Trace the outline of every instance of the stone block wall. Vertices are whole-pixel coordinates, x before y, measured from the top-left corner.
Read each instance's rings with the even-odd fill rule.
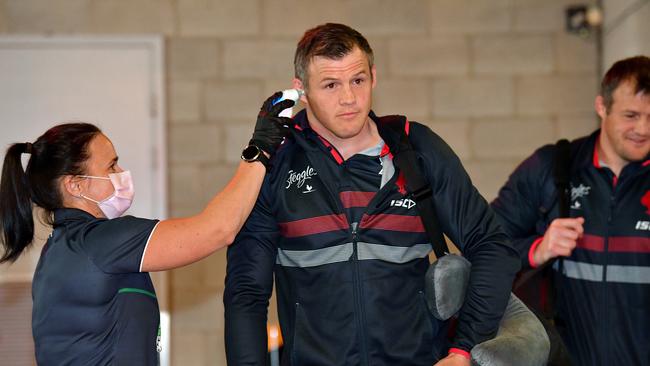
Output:
[[[515,166],[538,146],[560,138],[583,135],[598,126],[592,107],[597,85],[596,50],[593,40],[577,38],[564,32],[564,9],[572,0],[331,0],[327,1],[263,0],[0,0],[0,34],[114,35],[161,34],[166,38],[165,69],[169,152],[170,214],[187,215],[195,213],[227,183],[237,164],[241,147],[248,141],[261,102],[274,91],[290,87],[293,74],[292,60],[295,43],[306,29],[326,21],[343,22],[363,32],[375,50],[378,76],[374,108],[378,114],[400,113],[430,126],[456,150],[479,190],[490,200]],[[225,271],[225,250],[193,265],[171,272],[172,344],[172,365],[224,365],[222,296]]]

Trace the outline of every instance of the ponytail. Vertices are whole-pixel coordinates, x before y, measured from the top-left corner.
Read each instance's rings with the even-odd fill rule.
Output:
[[[14,262],[26,248],[32,243],[34,234],[34,223],[32,213],[32,201],[27,176],[22,167],[21,158],[22,153],[31,153],[32,143],[17,143],[10,146],[5,156],[0,185],[0,221],[2,225],[2,235],[0,239],[4,247],[4,252],[0,258],[0,263],[7,262]]]

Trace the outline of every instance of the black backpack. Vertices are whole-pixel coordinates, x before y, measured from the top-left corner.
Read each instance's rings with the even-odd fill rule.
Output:
[[[519,273],[513,285],[513,291],[533,312],[544,326],[551,342],[551,348],[548,362],[548,366],[567,366],[571,365],[569,353],[560,335],[564,327],[563,323],[557,315],[556,299],[560,298],[562,290],[561,285],[554,280],[553,265],[557,262],[561,274],[563,263],[562,258],[556,258],[537,268],[524,270]],[[570,172],[572,159],[571,154],[570,142],[564,138],[556,142],[553,163],[553,177],[560,218],[570,217]]]
[[[405,130],[406,118],[402,116],[385,116],[380,118],[382,127],[379,132],[384,142],[388,145],[393,156],[393,162],[404,176],[408,192],[416,203],[417,209],[438,261],[431,265],[425,277],[425,297],[431,313],[439,320],[445,320],[458,310],[463,303],[471,264],[463,257],[449,254],[449,250],[438,222],[431,186],[421,172],[416,153]],[[499,335],[493,339],[476,345],[470,353],[472,365],[489,365],[518,364],[541,365],[545,363],[549,350],[549,340],[544,333],[542,325],[521,301],[511,294],[509,301],[500,325]],[[440,307],[440,295],[444,298],[442,302],[444,306]],[[450,302],[456,304],[449,307]]]

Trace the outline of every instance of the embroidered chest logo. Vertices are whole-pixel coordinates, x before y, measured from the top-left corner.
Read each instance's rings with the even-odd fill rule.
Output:
[[[307,180],[311,180],[313,176],[317,176],[317,173],[312,167],[308,165],[305,169],[299,172],[296,172],[292,170],[289,171],[288,176],[286,183],[285,189],[289,189],[295,184],[296,188],[302,188]],[[310,193],[316,191],[311,185],[307,184],[303,193]]]
[[[303,193],[310,193],[315,191],[311,185],[307,184],[305,186],[306,189],[301,192]]]
[[[646,214],[650,215],[650,190],[648,190],[641,199],[641,204],[646,207]]]
[[[410,209],[416,205],[416,202],[410,199],[401,199],[397,200],[391,200],[390,206],[393,207],[403,207],[407,209]]]
[[[581,204],[578,200],[578,199],[589,195],[589,194],[591,187],[581,184],[577,187],[571,187],[571,203],[572,201],[571,208],[574,209],[581,209]]]

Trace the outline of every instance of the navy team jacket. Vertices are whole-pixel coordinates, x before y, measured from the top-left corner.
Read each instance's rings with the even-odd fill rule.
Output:
[[[571,194],[570,217],[585,217],[584,232],[571,256],[563,260],[562,274],[555,265],[554,278],[560,291],[557,305],[564,338],[575,365],[595,366],[606,365],[648,365],[650,361],[650,159],[625,166],[619,177],[614,176],[610,169],[600,165],[595,146],[600,131],[596,131],[591,136],[572,141]],[[558,208],[552,174],[554,146],[549,144],[539,149],[516,169],[491,205],[513,239],[513,245],[519,250],[523,266],[530,268],[529,255],[533,243],[542,236],[553,219],[558,218]]]
[[[298,133],[278,151],[254,209],[234,244],[229,247],[225,294],[226,346],[229,365],[262,365],[266,356],[266,331],[267,309],[275,275],[279,315],[284,343],[281,365],[430,365],[447,353],[446,326],[429,315],[423,294],[424,276],[429,264],[430,243],[413,202],[406,196],[399,170],[379,191],[348,191],[354,156],[344,162],[334,147],[309,128],[304,110],[295,117]],[[472,263],[472,275],[465,305],[462,309],[453,346],[468,351],[477,343],[494,336],[508,300],[513,277],[519,266],[516,252],[507,242],[507,236],[498,225],[494,214],[474,187],[459,160],[443,140],[422,124],[409,123],[410,134],[433,192],[441,227]],[[347,214],[349,207],[361,207],[363,211],[359,222],[351,222]],[[371,112],[370,116],[381,130],[381,121]]]

